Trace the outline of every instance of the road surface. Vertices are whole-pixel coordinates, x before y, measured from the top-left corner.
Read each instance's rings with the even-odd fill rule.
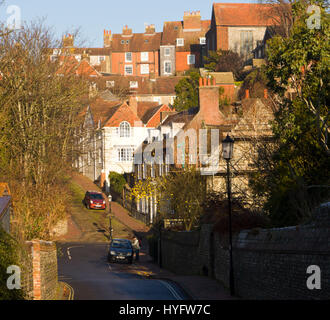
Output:
[[[107,254],[109,245],[100,243],[96,244],[86,243],[63,243],[58,245],[61,253],[58,256],[59,281],[63,281],[69,284],[74,290],[74,300],[187,300],[188,298],[184,292],[174,284],[166,281],[154,279],[147,279],[139,274],[139,265],[134,263],[132,265],[116,264],[107,262]]]

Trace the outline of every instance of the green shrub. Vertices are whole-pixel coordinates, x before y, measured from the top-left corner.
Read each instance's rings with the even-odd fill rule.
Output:
[[[7,280],[10,276],[7,272],[7,267],[14,265],[20,265],[18,255],[19,246],[12,237],[8,234],[0,227],[0,300],[24,300],[24,294],[22,290],[9,290],[7,287]]]
[[[113,191],[121,195],[122,192],[124,187],[126,184],[127,183],[123,175],[121,175],[115,172],[110,172],[109,177],[110,181],[110,185],[111,191]]]

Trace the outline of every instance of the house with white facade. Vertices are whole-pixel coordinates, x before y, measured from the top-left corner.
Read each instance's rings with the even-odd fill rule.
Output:
[[[120,174],[132,173],[134,165],[134,154],[137,148],[146,140],[152,139],[154,129],[159,125],[163,113],[171,112],[171,108],[166,105],[160,105],[156,102],[138,102],[136,97],[130,97],[129,101],[122,102],[118,101],[106,101],[99,99],[87,107],[81,115],[84,120],[76,135],[76,139],[78,148],[77,157],[75,163],[76,168],[83,174],[94,181],[98,181],[102,187],[109,191],[110,182],[109,177],[109,172],[116,172]]]

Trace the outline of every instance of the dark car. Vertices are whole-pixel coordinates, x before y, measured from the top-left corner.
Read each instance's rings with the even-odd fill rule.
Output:
[[[127,262],[132,265],[133,259],[133,248],[130,240],[124,239],[113,239],[110,244],[110,246],[108,254],[108,261],[111,262],[119,261],[122,262]]]
[[[87,209],[98,209],[105,210],[106,208],[106,202],[102,194],[103,193],[91,191],[87,191],[85,195],[85,197],[83,201]]]

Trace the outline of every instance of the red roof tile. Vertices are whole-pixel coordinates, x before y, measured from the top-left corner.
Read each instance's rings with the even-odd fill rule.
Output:
[[[216,25],[221,26],[264,26],[273,25],[274,23],[271,12],[273,7],[270,5],[265,4],[245,3],[214,3],[213,8],[215,17]]]

